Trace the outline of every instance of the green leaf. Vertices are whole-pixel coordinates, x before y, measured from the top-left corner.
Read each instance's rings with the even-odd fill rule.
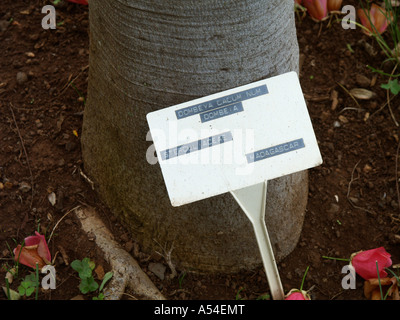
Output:
[[[18,288],[19,295],[21,296],[25,295],[26,290],[21,284]]]
[[[106,282],[110,280],[112,278],[113,274],[112,272],[107,272],[104,276],[103,280],[100,286],[99,291],[102,291],[104,286],[105,286]]]
[[[25,293],[28,298],[33,292],[34,292],[36,288],[34,287],[31,287],[27,288]]]
[[[78,260],[74,260],[71,264],[71,267],[76,271],[79,273],[79,277],[82,279],[88,278],[92,276],[92,269],[90,263],[89,265],[90,260],[88,258],[84,258],[82,261]]]
[[[92,271],[95,267],[95,263],[88,258],[87,257],[82,260],[82,264],[86,266],[84,267],[89,267]]]
[[[31,286],[35,286],[38,285],[38,280],[37,282],[36,275],[33,273],[30,274],[25,277],[25,281],[27,281]]]
[[[265,295],[260,295],[259,298],[258,296],[256,300],[270,300],[270,295],[268,294],[263,294]]]
[[[86,294],[86,293],[96,291],[98,288],[99,287],[97,282],[95,281],[93,277],[88,277],[90,278],[85,278],[81,280],[80,286],[79,286],[81,293]]]
[[[96,297],[93,297],[92,300],[104,300],[104,295],[105,294],[101,293]]]
[[[86,282],[83,281],[85,280],[82,280],[79,286],[79,288],[82,294],[87,294],[89,291],[89,289],[86,283]]]
[[[74,262],[73,260],[71,264],[70,264],[73,269],[78,272],[81,270],[82,270],[82,262],[79,260],[74,260]]]
[[[86,267],[87,268],[85,268],[79,272],[79,276],[81,279],[90,278],[92,275],[92,271],[91,269]]]
[[[99,287],[98,283],[95,281],[93,277],[89,278],[88,279],[89,291],[91,292],[96,291]]]
[[[389,80],[387,84],[383,84],[382,83],[381,88],[388,90],[390,90],[392,94],[397,95],[400,91],[400,85],[397,78],[393,80]]]

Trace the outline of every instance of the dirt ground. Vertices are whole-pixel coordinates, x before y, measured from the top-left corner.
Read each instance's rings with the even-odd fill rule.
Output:
[[[57,30],[44,30],[41,26],[43,1],[3,0],[0,4],[0,250],[0,285],[5,287],[4,268],[13,266],[11,250],[36,230],[50,238],[49,244],[57,274],[57,289],[39,292],[39,300],[68,300],[79,295],[79,277],[69,264],[74,260],[88,257],[107,272],[109,268],[91,237],[81,230],[79,222],[72,211],[75,207],[88,205],[96,208],[122,247],[132,254],[166,298],[183,300],[218,299],[232,300],[241,299],[253,300],[263,298],[269,291],[263,268],[234,275],[217,275],[209,276],[181,273],[176,279],[162,280],[149,270],[149,263],[166,263],[160,256],[148,256],[140,252],[140,248],[103,204],[84,176],[80,145],[80,138],[88,75],[88,7],[70,3],[57,8]],[[300,79],[324,162],[321,166],[310,170],[309,202],[302,234],[296,249],[277,265],[285,291],[299,287],[305,270],[310,266],[304,286],[315,300],[363,300],[363,280],[357,277],[357,289],[344,290],[341,285],[344,262],[323,258],[323,256],[347,258],[354,252],[383,246],[392,256],[393,264],[400,263],[400,225],[397,163],[399,139],[400,98],[396,97],[390,101],[391,115],[387,100],[387,92],[379,86],[388,79],[373,73],[366,66],[379,67],[384,58],[374,40],[363,34],[360,29],[344,30],[336,20],[315,23],[308,17],[297,16],[298,37],[302,59]],[[347,90],[362,87],[370,89],[376,96],[367,100],[353,100]],[[10,287],[16,290],[21,279],[32,270],[21,266],[19,276]],[[57,201],[53,206],[49,199],[53,192]],[[126,299],[131,299],[134,293],[127,291]],[[93,295],[88,293],[83,299],[91,299]],[[0,299],[7,299],[1,290]],[[343,1],[351,5],[355,1]]]

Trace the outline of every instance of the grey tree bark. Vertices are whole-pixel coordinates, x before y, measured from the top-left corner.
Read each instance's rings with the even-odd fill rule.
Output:
[[[146,152],[152,143],[146,140],[148,129],[145,115],[149,112],[293,70],[298,72],[299,57],[292,0],[103,0],[90,2],[90,67],[87,105],[85,109],[82,138],[82,149],[86,173],[95,181],[97,190],[115,215],[119,217],[145,252],[160,251],[162,246],[168,249],[173,244],[172,258],[177,268],[202,272],[234,272],[244,269],[252,269],[261,265],[261,259],[251,224],[229,193],[177,208],[171,207],[159,165],[150,165],[146,160]],[[308,193],[307,172],[302,172],[270,181],[268,187],[266,219],[276,258],[279,261],[290,253],[297,244],[303,223]]]

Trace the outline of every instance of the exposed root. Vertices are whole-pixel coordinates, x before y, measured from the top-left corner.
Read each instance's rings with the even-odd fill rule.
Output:
[[[136,260],[115,241],[113,236],[100,219],[93,208],[89,207],[85,208],[81,207],[74,210],[82,225],[82,229],[86,232],[95,235],[95,241],[97,245],[104,253],[104,257],[112,268],[113,276],[110,282],[103,291],[106,300],[120,300],[124,293],[126,287],[130,288],[134,293],[147,299],[156,300],[165,300],[165,298],[142,270]]]

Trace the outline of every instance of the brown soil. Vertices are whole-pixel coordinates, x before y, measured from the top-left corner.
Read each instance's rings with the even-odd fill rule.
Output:
[[[136,258],[144,270],[168,299],[194,300],[201,299],[256,299],[268,292],[268,285],[263,269],[232,275],[205,276],[181,273],[179,279],[161,280],[147,269],[150,262],[166,263],[162,258],[141,253],[135,241],[111,214],[86,179],[81,174],[83,168],[80,145],[80,138],[88,75],[88,7],[69,3],[57,9],[57,30],[44,30],[41,26],[43,1],[24,1],[2,0],[0,6],[0,41],[1,45],[0,70],[0,263],[5,267],[13,266],[11,250],[37,229],[48,237],[52,234],[49,245],[52,256],[56,255],[57,289],[39,292],[39,300],[68,300],[80,294],[78,275],[69,265],[73,260],[88,257],[109,272],[109,267],[91,238],[81,230],[79,222],[71,210],[78,205],[89,205],[95,207],[122,246]],[[310,170],[310,187],[308,208],[302,234],[296,249],[278,265],[285,292],[299,287],[305,270],[310,266],[304,286],[316,300],[341,299],[356,300],[363,299],[363,281],[357,276],[357,290],[344,290],[341,286],[343,262],[322,258],[322,256],[349,258],[352,252],[384,246],[396,264],[400,262],[399,231],[399,198],[396,169],[399,134],[395,119],[400,121],[400,101],[398,96],[391,101],[394,120],[389,111],[386,93],[379,85],[388,79],[378,76],[374,85],[363,84],[361,76],[367,77],[370,82],[376,77],[366,66],[370,65],[378,67],[384,59],[374,41],[363,34],[360,29],[345,31],[335,19],[316,24],[307,15],[304,19],[297,18],[299,42],[303,58],[301,74],[301,82],[324,162],[321,166]],[[353,101],[347,90],[365,85],[377,95],[374,99]],[[22,266],[18,277],[11,286],[15,290],[23,277],[32,271]],[[53,206],[47,198],[53,191],[58,202]],[[365,44],[372,46],[378,53],[374,56],[368,53]],[[338,92],[338,102],[334,105],[332,97],[334,91]],[[3,267],[0,278],[0,285],[5,286]],[[91,299],[92,295],[86,295],[84,299]],[[0,291],[0,299],[6,298]]]

